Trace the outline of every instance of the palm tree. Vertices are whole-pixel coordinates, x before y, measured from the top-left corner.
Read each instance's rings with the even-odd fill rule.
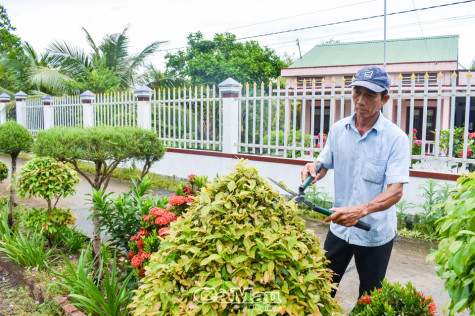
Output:
[[[149,87],[153,89],[160,89],[178,87],[183,87],[190,84],[190,81],[180,77],[171,74],[167,71],[163,72],[158,69],[152,64],[145,65],[145,71],[139,80],[140,83]]]
[[[54,41],[47,49],[50,60],[49,65],[58,70],[61,74],[78,82],[88,83],[88,73],[94,70],[106,69],[115,73],[119,80],[119,89],[128,89],[137,82],[139,76],[139,72],[146,59],[156,52],[159,46],[165,42],[161,41],[156,41],[146,46],[139,54],[133,55],[129,54],[129,39],[127,33],[129,27],[127,25],[121,33],[108,34],[101,40],[101,44],[97,45],[87,30],[83,27],[87,40],[92,51],[88,56],[82,49],[64,42]]]
[[[0,91],[13,95],[17,90],[22,90],[30,94],[42,94],[47,93],[54,94],[64,81],[72,80],[72,79],[49,67],[49,57],[47,53],[39,55],[28,42],[23,42],[22,47],[25,58],[19,59],[9,58],[5,56],[0,57],[0,70],[10,74],[15,78],[14,83],[7,87],[0,87]]]

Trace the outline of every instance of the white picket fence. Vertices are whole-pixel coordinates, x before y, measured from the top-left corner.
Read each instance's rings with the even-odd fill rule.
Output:
[[[230,108],[238,108],[238,114],[225,126],[223,117],[231,113],[223,107],[223,98],[215,87],[184,88],[150,91],[150,98],[141,99],[132,93],[103,94],[95,96],[91,103],[93,113],[91,122],[85,121],[84,105],[79,97],[69,97],[53,98],[50,107],[53,119],[46,125],[45,107],[40,99],[29,98],[23,104],[17,101],[17,116],[34,136],[46,126],[62,126],[66,127],[107,125],[112,126],[138,126],[154,130],[167,147],[215,151],[223,151],[223,141],[231,141],[236,153],[308,160],[314,159],[321,152],[328,127],[340,119],[353,113],[354,105],[351,96],[352,90],[343,79],[337,85],[336,80],[306,83],[302,85],[246,85],[237,87],[238,94],[229,100]],[[468,133],[473,132],[474,117],[470,121],[471,101],[475,94],[471,89],[471,76],[465,85],[459,86],[453,78],[450,86],[443,86],[441,77],[436,85],[430,84],[428,77],[422,86],[416,84],[413,78],[410,86],[406,87],[401,80],[390,91],[391,101],[384,109],[384,115],[408,133],[409,140],[414,138],[413,129],[417,120],[422,120],[419,144],[420,153],[410,156],[418,167],[457,173],[475,163],[474,155],[461,148],[475,147]],[[456,118],[456,102],[465,101],[465,109],[458,116],[463,115],[463,138],[457,137]],[[226,138],[232,128],[237,128],[237,139]],[[448,130],[446,141],[441,141],[442,130]],[[427,137],[429,128],[433,129],[433,140]]]

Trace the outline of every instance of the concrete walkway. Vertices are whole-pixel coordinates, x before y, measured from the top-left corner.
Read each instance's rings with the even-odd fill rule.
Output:
[[[433,264],[426,262],[426,257],[432,249],[436,248],[436,244],[416,239],[397,237],[395,241],[387,275],[389,281],[404,284],[410,281],[417,289],[427,295],[432,295],[436,303],[438,315],[443,315],[442,306],[449,298],[448,294],[444,289],[444,283],[436,274]],[[81,182],[77,187],[77,194],[71,197],[65,198],[58,203],[58,207],[69,207],[77,213],[78,219],[76,223],[78,229],[88,235],[92,235],[92,222],[88,220],[90,205],[87,199],[92,190],[88,182],[81,177]],[[359,282],[358,275],[353,262],[352,262],[342,280],[337,295],[341,305],[347,310],[351,310],[357,299]],[[307,219],[307,228],[312,230],[323,242],[328,231],[328,225],[311,219]],[[107,191],[112,193],[128,192],[131,182],[112,178]],[[39,198],[33,198],[20,201],[18,198],[17,203],[23,204],[34,207],[46,207],[46,202]],[[5,196],[9,194],[8,189],[9,181],[5,180],[0,186],[0,196]],[[0,155],[0,160],[10,166],[10,157]],[[154,194],[166,195],[172,192],[156,190]],[[24,164],[25,159],[19,159],[18,169]],[[458,315],[470,315],[466,312]]]

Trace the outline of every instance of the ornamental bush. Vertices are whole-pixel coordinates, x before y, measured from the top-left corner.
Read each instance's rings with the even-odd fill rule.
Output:
[[[130,250],[128,256],[131,260],[131,264],[138,276],[142,277],[145,271],[144,267],[149,261],[151,254],[157,251],[159,247],[161,239],[168,234],[169,227],[169,223],[175,220],[177,216],[182,214],[193,202],[193,198],[208,181],[207,176],[197,176],[191,173],[188,177],[189,181],[180,183],[176,188],[175,192],[168,201],[169,206],[154,207],[146,214],[142,215],[140,222],[140,231],[135,235],[130,238],[129,246]]]
[[[56,235],[60,230],[75,223],[76,217],[74,213],[69,209],[64,209],[56,208],[57,203],[61,197],[65,197],[72,195],[76,192],[75,187],[80,180],[76,172],[66,164],[49,157],[36,157],[25,164],[20,170],[17,181],[17,190],[19,195],[23,198],[27,196],[41,197],[47,201],[47,209],[35,209],[29,212],[26,224],[33,227],[41,229],[47,238],[51,246]]]
[[[17,190],[19,195],[23,198],[27,196],[41,197],[45,199],[47,203],[47,210],[50,214],[61,197],[65,197],[72,195],[76,192],[75,187],[80,181],[76,171],[66,164],[49,157],[36,157],[25,164],[20,170],[17,181]],[[56,201],[53,206],[54,199]]]
[[[15,179],[17,158],[22,151],[28,151],[33,143],[33,138],[30,132],[24,127],[18,123],[12,120],[0,125],[0,151],[11,156],[11,178],[10,193],[9,208],[8,223],[11,228],[13,224],[13,211],[15,204]]]
[[[156,253],[152,254],[142,284],[135,294],[131,307],[134,315],[156,314],[165,315],[255,315],[264,313],[271,315],[283,314],[300,315],[337,315],[341,310],[330,294],[333,287],[331,283],[332,276],[318,238],[306,231],[304,223],[296,214],[297,208],[294,202],[283,199],[274,188],[260,177],[255,168],[247,168],[240,162],[231,174],[216,179],[201,190],[200,194],[185,213],[171,227]]]
[[[0,183],[4,180],[8,178],[8,168],[6,164],[0,161]]]
[[[382,288],[373,290],[369,295],[365,295],[361,297],[351,313],[352,316],[361,315],[369,316],[390,315],[418,316],[435,315],[436,311],[435,304],[431,296],[427,297],[423,293],[419,292],[408,282],[405,287],[401,286],[399,283],[391,284],[384,280],[382,284]]]
[[[469,310],[471,315],[475,314],[475,171],[465,176],[458,178],[458,188],[442,206],[447,215],[439,220],[437,224],[438,233],[441,238],[437,250],[431,253],[429,258],[435,261],[435,267],[438,275],[445,280],[445,287],[450,295],[451,301],[448,307],[451,316],[466,309]]]

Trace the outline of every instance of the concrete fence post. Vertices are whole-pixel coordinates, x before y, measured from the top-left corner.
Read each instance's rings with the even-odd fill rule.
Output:
[[[7,94],[6,93],[2,93],[0,96],[0,125],[6,123],[6,112],[5,107],[7,102],[8,103],[10,100],[10,96]]]
[[[84,128],[93,127],[95,124],[94,120],[94,116],[93,105],[92,104],[95,99],[95,94],[88,90],[87,90],[80,95],[80,100],[83,106],[83,126]]]
[[[26,104],[27,94],[22,91],[18,91],[14,96],[16,101],[16,119],[17,123],[18,123],[24,127],[27,128],[26,123]]]
[[[53,100],[52,96],[48,94],[47,94],[41,98],[42,104],[43,102],[44,123],[44,129],[46,130],[51,128],[54,127],[54,110],[52,106]]]
[[[152,128],[151,100],[152,90],[148,87],[144,85],[136,89],[134,93],[137,100],[137,126],[144,129],[151,130]]]
[[[239,135],[239,101],[240,85],[236,80],[229,78],[218,85],[220,96],[222,98],[223,110],[223,140],[222,138],[223,146],[223,153],[236,154],[238,153]]]

